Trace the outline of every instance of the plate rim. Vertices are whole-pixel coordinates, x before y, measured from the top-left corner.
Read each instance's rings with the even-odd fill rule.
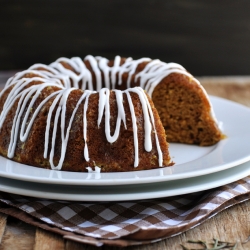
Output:
[[[234,182],[247,176],[250,174],[250,162],[246,162],[237,166],[237,167],[228,169],[215,173],[200,177],[200,176],[188,179],[188,182],[182,182],[181,180],[168,182],[157,183],[156,187],[153,183],[149,186],[145,185],[131,185],[130,189],[133,192],[123,193],[120,192],[121,188],[127,190],[127,186],[122,186],[114,193],[110,192],[110,188],[106,194],[102,189],[94,189],[97,190],[101,190],[103,193],[90,193],[84,194],[80,192],[81,190],[89,192],[88,190],[84,190],[85,186],[81,186],[76,190],[77,186],[72,186],[68,187],[63,185],[61,186],[50,184],[50,185],[39,183],[34,184],[34,183],[22,181],[16,181],[11,179],[0,177],[0,191],[6,192],[18,195],[22,195],[30,197],[34,197],[43,199],[47,199],[71,201],[100,202],[112,202],[133,201],[169,197],[203,191],[222,186]],[[59,190],[59,192],[53,191],[55,187]],[[137,187],[139,187],[141,191],[137,192]]]

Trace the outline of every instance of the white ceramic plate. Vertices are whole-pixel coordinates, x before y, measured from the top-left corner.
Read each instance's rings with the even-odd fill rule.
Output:
[[[190,178],[183,180],[178,180],[148,184],[132,185],[106,186],[101,187],[95,186],[70,186],[35,183],[4,178],[0,177],[0,190],[5,192],[28,196],[40,198],[63,200],[94,202],[109,201],[125,201],[151,199],[174,196],[206,190],[230,183],[250,175],[250,162],[249,162],[215,173],[203,176]]]
[[[170,144],[170,153],[176,164],[172,167],[161,168],[153,170],[111,173],[81,173],[61,171],[49,170],[33,167],[14,162],[10,160],[0,157],[0,176],[20,180],[41,183],[55,184],[97,186],[124,185],[164,182],[183,179],[205,175],[221,171],[235,166],[241,164],[250,160],[250,109],[244,106],[221,98],[211,97],[211,99],[217,119],[222,123],[224,132],[228,137],[215,145],[210,147],[201,147],[192,145],[178,144]]]

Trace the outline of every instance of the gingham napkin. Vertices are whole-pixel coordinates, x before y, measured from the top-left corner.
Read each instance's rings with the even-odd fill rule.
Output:
[[[61,234],[64,238],[99,246],[103,244],[122,246],[150,243],[179,234],[189,229],[198,225],[219,212],[228,207],[246,200],[250,198],[250,177],[238,181],[212,190],[185,195],[151,200],[147,200],[128,202],[104,202],[100,203],[78,202],[72,202],[41,199],[9,194],[0,192],[0,212],[11,215],[38,227]]]

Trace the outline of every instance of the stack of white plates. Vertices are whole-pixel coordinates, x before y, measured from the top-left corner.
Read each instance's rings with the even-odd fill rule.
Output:
[[[172,167],[161,168],[153,170],[139,171],[120,173],[81,173],[41,169],[17,163],[0,156],[0,191],[29,196],[52,199],[87,201],[114,201],[137,200],[166,197],[201,191],[224,185],[235,181],[250,175],[250,109],[239,104],[217,97],[210,97],[217,118],[222,124],[223,130],[227,137],[215,145],[208,147],[201,147],[192,145],[178,144],[170,144],[170,153],[175,163]]]

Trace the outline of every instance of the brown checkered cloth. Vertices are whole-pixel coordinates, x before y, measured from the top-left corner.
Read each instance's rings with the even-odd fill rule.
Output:
[[[210,190],[186,195],[157,199],[126,202],[106,202],[98,203],[62,201],[41,199],[9,194],[0,192],[0,212],[16,217],[26,222],[44,229],[61,234],[64,238],[99,246],[104,244],[120,246],[134,245],[152,243],[181,233],[200,224],[209,218],[226,208],[250,198],[250,177],[246,178],[224,186]]]

